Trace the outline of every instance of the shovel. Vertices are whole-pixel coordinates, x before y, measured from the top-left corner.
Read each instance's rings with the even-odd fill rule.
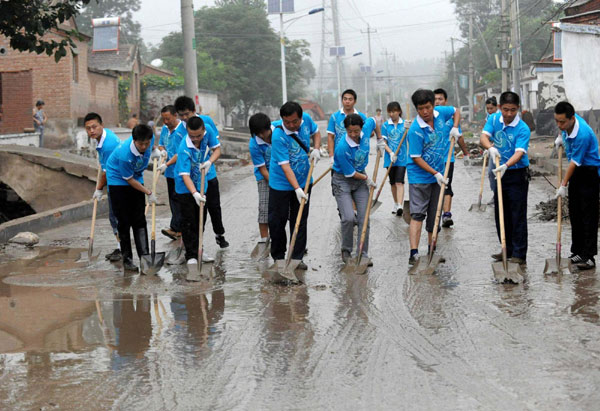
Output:
[[[98,199],[94,198],[92,217],[91,229],[89,241],[88,252],[88,259],[91,263],[91,261],[95,261],[99,258],[100,252],[93,256],[93,245],[95,229],[96,216],[97,212]],[[99,163],[98,168],[96,183],[100,180],[102,169],[101,165]]]
[[[165,259],[165,263],[169,265],[182,265],[185,261],[184,249],[183,242],[182,238],[179,237],[177,247],[167,252]]]
[[[492,267],[495,279],[500,283],[512,283],[517,284],[523,281],[523,278],[520,267],[517,263],[512,263],[508,262],[507,255],[504,220],[503,210],[504,212],[502,191],[501,172],[496,172],[497,191],[499,210],[499,217],[502,252],[502,262],[497,262],[492,264]],[[498,156],[496,158],[496,169],[500,165]]]
[[[445,191],[446,183],[441,185],[440,191],[432,236],[432,242],[429,248],[426,265],[422,265],[421,259],[409,270],[409,274],[417,274],[432,275],[440,262],[441,256],[435,254],[437,242],[439,225],[441,217],[441,213]],[[451,162],[451,158],[455,143],[455,138],[452,136],[450,147],[448,153],[444,174],[444,180],[448,179],[449,170]]]
[[[570,273],[572,271],[570,259],[561,259],[561,244],[562,222],[562,197],[558,195],[557,202],[557,233],[556,254],[555,258],[550,258],[545,260],[544,274],[561,274],[564,272]],[[561,144],[558,150],[558,185],[562,184],[562,162],[563,148]]]
[[[313,187],[327,175],[331,172],[332,168],[332,166],[329,166],[326,171],[321,174],[313,183]]]
[[[478,202],[471,205],[468,211],[474,211],[485,212],[487,205],[482,203],[482,197],[484,185],[487,160],[488,156],[487,150],[483,157],[482,172],[481,176],[480,189],[478,198]]]
[[[369,257],[363,257],[362,254],[366,237],[371,209],[373,205],[373,200],[374,187],[370,187],[367,208],[365,214],[360,240],[358,251],[356,257],[350,258],[342,270],[345,274],[355,274],[359,275],[365,273],[371,260]],[[375,183],[377,179],[378,168],[381,155],[381,151],[377,149],[377,153],[375,167],[372,178]]]
[[[378,199],[387,180],[392,167],[391,162],[388,168],[376,195],[372,202],[371,210],[371,214],[375,212],[382,204]],[[399,144],[394,152],[394,155],[397,156],[402,145],[407,135],[409,129],[405,128],[403,135]]]
[[[141,256],[141,274],[156,275],[163,265],[165,258],[165,253],[163,252],[156,253],[155,246],[155,238],[156,234],[155,230],[156,222],[156,204],[152,202],[151,220],[152,218],[151,231],[151,255],[146,254]],[[152,192],[156,194],[157,174],[155,171],[153,175]],[[157,170],[157,161],[155,158],[153,161],[154,170]]]
[[[198,256],[197,271],[195,274],[189,271],[187,278],[188,281],[200,281],[200,277],[206,278],[207,276],[212,281],[214,273],[212,261],[203,263],[203,236],[204,214],[205,203],[200,201],[199,212]],[[204,167],[201,172],[201,195],[204,196],[205,184],[206,170]]]
[[[251,253],[251,258],[256,259],[260,259],[264,258],[268,256],[270,252],[270,239],[266,239],[268,240],[265,242],[261,242],[257,243]]]
[[[278,261],[274,268],[279,276],[283,278],[278,281],[289,281],[293,283],[298,283],[299,281],[295,274],[295,270],[301,261],[292,259],[292,256],[304,208],[306,201],[303,197],[300,204],[293,233],[288,251],[288,255],[285,261]],[[314,160],[312,160],[305,186],[305,190],[308,189],[314,168]]]

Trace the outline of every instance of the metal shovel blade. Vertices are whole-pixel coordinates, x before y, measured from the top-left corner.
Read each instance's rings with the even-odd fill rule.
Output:
[[[364,256],[360,258],[360,261],[358,261],[358,257],[353,257],[348,260],[342,270],[343,273],[348,274],[353,274],[360,275],[365,274],[368,268],[369,262],[370,264],[371,259]]]
[[[147,275],[156,275],[164,263],[165,257],[165,252],[159,252],[154,254],[154,256],[150,254],[142,255],[140,261],[141,273]]]
[[[182,244],[181,244],[176,247],[177,248],[172,249],[166,254],[165,263],[169,265],[180,265],[184,263],[185,261],[185,257],[184,248]]]
[[[88,250],[88,261],[92,262],[98,260],[99,257],[101,253],[100,250],[95,256],[93,253],[93,241],[94,240],[90,239]]]
[[[404,202],[403,209],[403,214],[402,216],[404,220],[407,224],[410,224],[411,219],[410,210],[410,202],[409,200],[405,200]]]
[[[383,203],[377,200],[373,202],[371,207],[370,214],[371,216],[381,205]]]
[[[256,259],[260,259],[264,258],[268,256],[270,252],[270,241],[266,241],[268,242],[258,242],[254,248],[251,253],[251,258]]]
[[[190,282],[198,282],[213,278],[214,274],[214,270],[213,263],[209,262],[204,262],[199,265],[200,269],[192,266],[188,266],[188,273],[185,279]]]
[[[491,264],[493,271],[495,280],[499,282],[499,283],[518,284],[523,281],[523,277],[521,269],[519,265],[520,264],[507,262],[505,267],[504,263],[502,261]]]
[[[485,212],[487,207],[487,205],[485,204],[479,203],[475,203],[471,205],[468,211]]]
[[[418,261],[421,263],[419,267],[417,267],[417,274],[424,275],[433,275],[442,257],[438,255],[434,255],[429,259],[428,257],[421,261],[422,260]],[[422,264],[426,262],[428,264]]]
[[[569,259],[560,259],[560,261],[557,261],[557,258],[550,258],[545,260],[544,274],[549,275],[563,274],[564,273],[568,274],[572,272],[571,264]]]
[[[291,260],[287,266],[285,260],[276,260],[275,264],[274,264],[266,271],[271,281],[275,283],[282,283],[286,284],[291,283],[300,283],[294,271],[296,267],[297,267],[301,260]]]

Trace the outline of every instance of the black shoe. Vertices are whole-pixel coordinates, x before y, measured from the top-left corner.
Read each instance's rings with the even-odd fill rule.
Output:
[[[503,260],[503,256],[501,251],[500,253],[492,254],[491,257],[496,261],[501,261]]]
[[[410,255],[409,262],[408,262],[411,266],[416,264],[419,258],[419,257],[418,253],[411,256]]]
[[[573,255],[569,257],[571,263],[576,264],[584,263],[585,262],[584,258],[579,255]]]
[[[590,270],[595,268],[596,267],[594,258],[592,257],[580,263],[576,264],[578,269],[581,270]]]
[[[351,258],[351,254],[350,252],[346,250],[342,250],[341,255],[342,261],[345,263],[349,262],[347,261]]]
[[[297,266],[296,268],[302,270],[307,270],[308,268],[306,264],[302,261],[300,261],[300,262]]]
[[[125,258],[123,261],[123,266],[124,270],[129,271],[138,271],[138,267],[134,264],[132,259],[130,258]]]
[[[402,208],[398,208],[396,212],[396,216],[401,217],[403,216],[403,210]]]
[[[114,251],[110,253],[105,255],[105,259],[109,261],[114,262],[122,260],[121,250],[119,249],[115,249]]]
[[[217,235],[216,238],[216,242],[219,246],[221,248],[227,248],[229,247],[229,243],[226,240],[224,236],[225,235]]]
[[[452,219],[451,215],[444,215],[442,218],[442,227],[447,228],[451,227],[454,224]]]
[[[445,257],[441,256],[440,255],[439,263],[446,263],[446,261]]]
[[[169,228],[167,229],[163,229],[162,228],[161,233],[172,240],[177,240],[178,238],[177,233],[176,231]]]

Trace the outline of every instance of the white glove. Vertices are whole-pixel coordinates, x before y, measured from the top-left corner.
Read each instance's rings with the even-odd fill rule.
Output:
[[[450,132],[449,138],[455,137],[453,138],[457,139],[462,135],[457,127],[453,127]]]
[[[162,154],[161,155],[161,150],[157,148],[154,148],[151,154],[150,159],[150,160],[154,160],[155,159],[159,160]]]
[[[148,204],[155,204],[157,203],[157,199],[155,194],[151,192],[148,196]]]
[[[566,198],[568,191],[567,187],[562,185],[556,191],[555,199],[558,199],[559,196],[563,198]]]
[[[101,201],[103,195],[103,191],[101,190],[95,190],[93,196],[92,195],[92,200],[97,199],[97,201]]]
[[[200,205],[200,203],[205,203],[207,198],[198,192],[193,193],[193,197],[199,207]]]
[[[376,183],[369,177],[368,176],[366,180],[365,180],[368,187],[371,187],[376,188]]]
[[[385,152],[386,144],[386,143],[385,139],[382,138],[377,140],[377,149],[381,151],[383,155],[383,152]]]
[[[448,184],[448,180],[444,178],[442,174],[438,172],[434,176],[438,184],[441,186],[444,184],[446,185]]]
[[[397,154],[396,156],[393,152],[390,156],[390,160],[392,167],[397,160]]]
[[[506,164],[503,164],[493,170],[494,174],[496,177],[497,180],[497,173],[500,172],[500,178],[502,178],[508,167],[507,168]]]
[[[303,199],[307,201],[309,197],[308,196],[304,191],[302,188],[298,187],[295,191],[298,202],[301,202],[302,200]]]
[[[213,163],[209,160],[207,160],[199,165],[199,169],[201,172],[204,168],[208,173],[208,171]]]
[[[404,123],[404,128],[406,129],[410,129],[410,128],[412,124],[412,120],[405,120]]]
[[[334,164],[334,156],[330,156],[330,166],[333,166]]]
[[[163,164],[157,167],[157,171],[161,174],[163,174],[167,168],[167,165],[163,163]]]
[[[493,147],[491,147],[486,151],[488,151],[490,162],[495,163],[495,159],[500,157],[500,154],[497,148]]]
[[[554,143],[556,148],[557,148],[563,145],[563,143],[562,136],[559,135],[555,140],[555,142]]]
[[[319,149],[316,148],[311,151],[310,158],[311,161],[314,161],[315,165],[319,161],[321,157]]]
[[[161,157],[165,158],[166,159],[168,155],[167,151],[165,150],[161,150]]]

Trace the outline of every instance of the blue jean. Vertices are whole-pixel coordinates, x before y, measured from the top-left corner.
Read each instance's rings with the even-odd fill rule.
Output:
[[[342,251],[347,251],[351,253],[353,248],[353,234],[355,217],[353,203],[356,205],[358,224],[357,255],[360,247],[360,236],[362,232],[367,207],[369,199],[369,189],[365,181],[346,177],[342,174],[334,172],[332,179],[332,185],[334,194],[337,204],[341,219]],[[369,232],[369,226],[368,224],[362,254],[366,256],[368,252]]]
[[[504,220],[507,254],[509,256],[526,259],[528,244],[527,213],[527,201],[529,181],[529,172],[527,167],[519,169],[507,170],[502,178],[502,188],[504,215]],[[500,240],[499,208],[498,204],[497,187],[494,193],[495,219],[498,236]]]

